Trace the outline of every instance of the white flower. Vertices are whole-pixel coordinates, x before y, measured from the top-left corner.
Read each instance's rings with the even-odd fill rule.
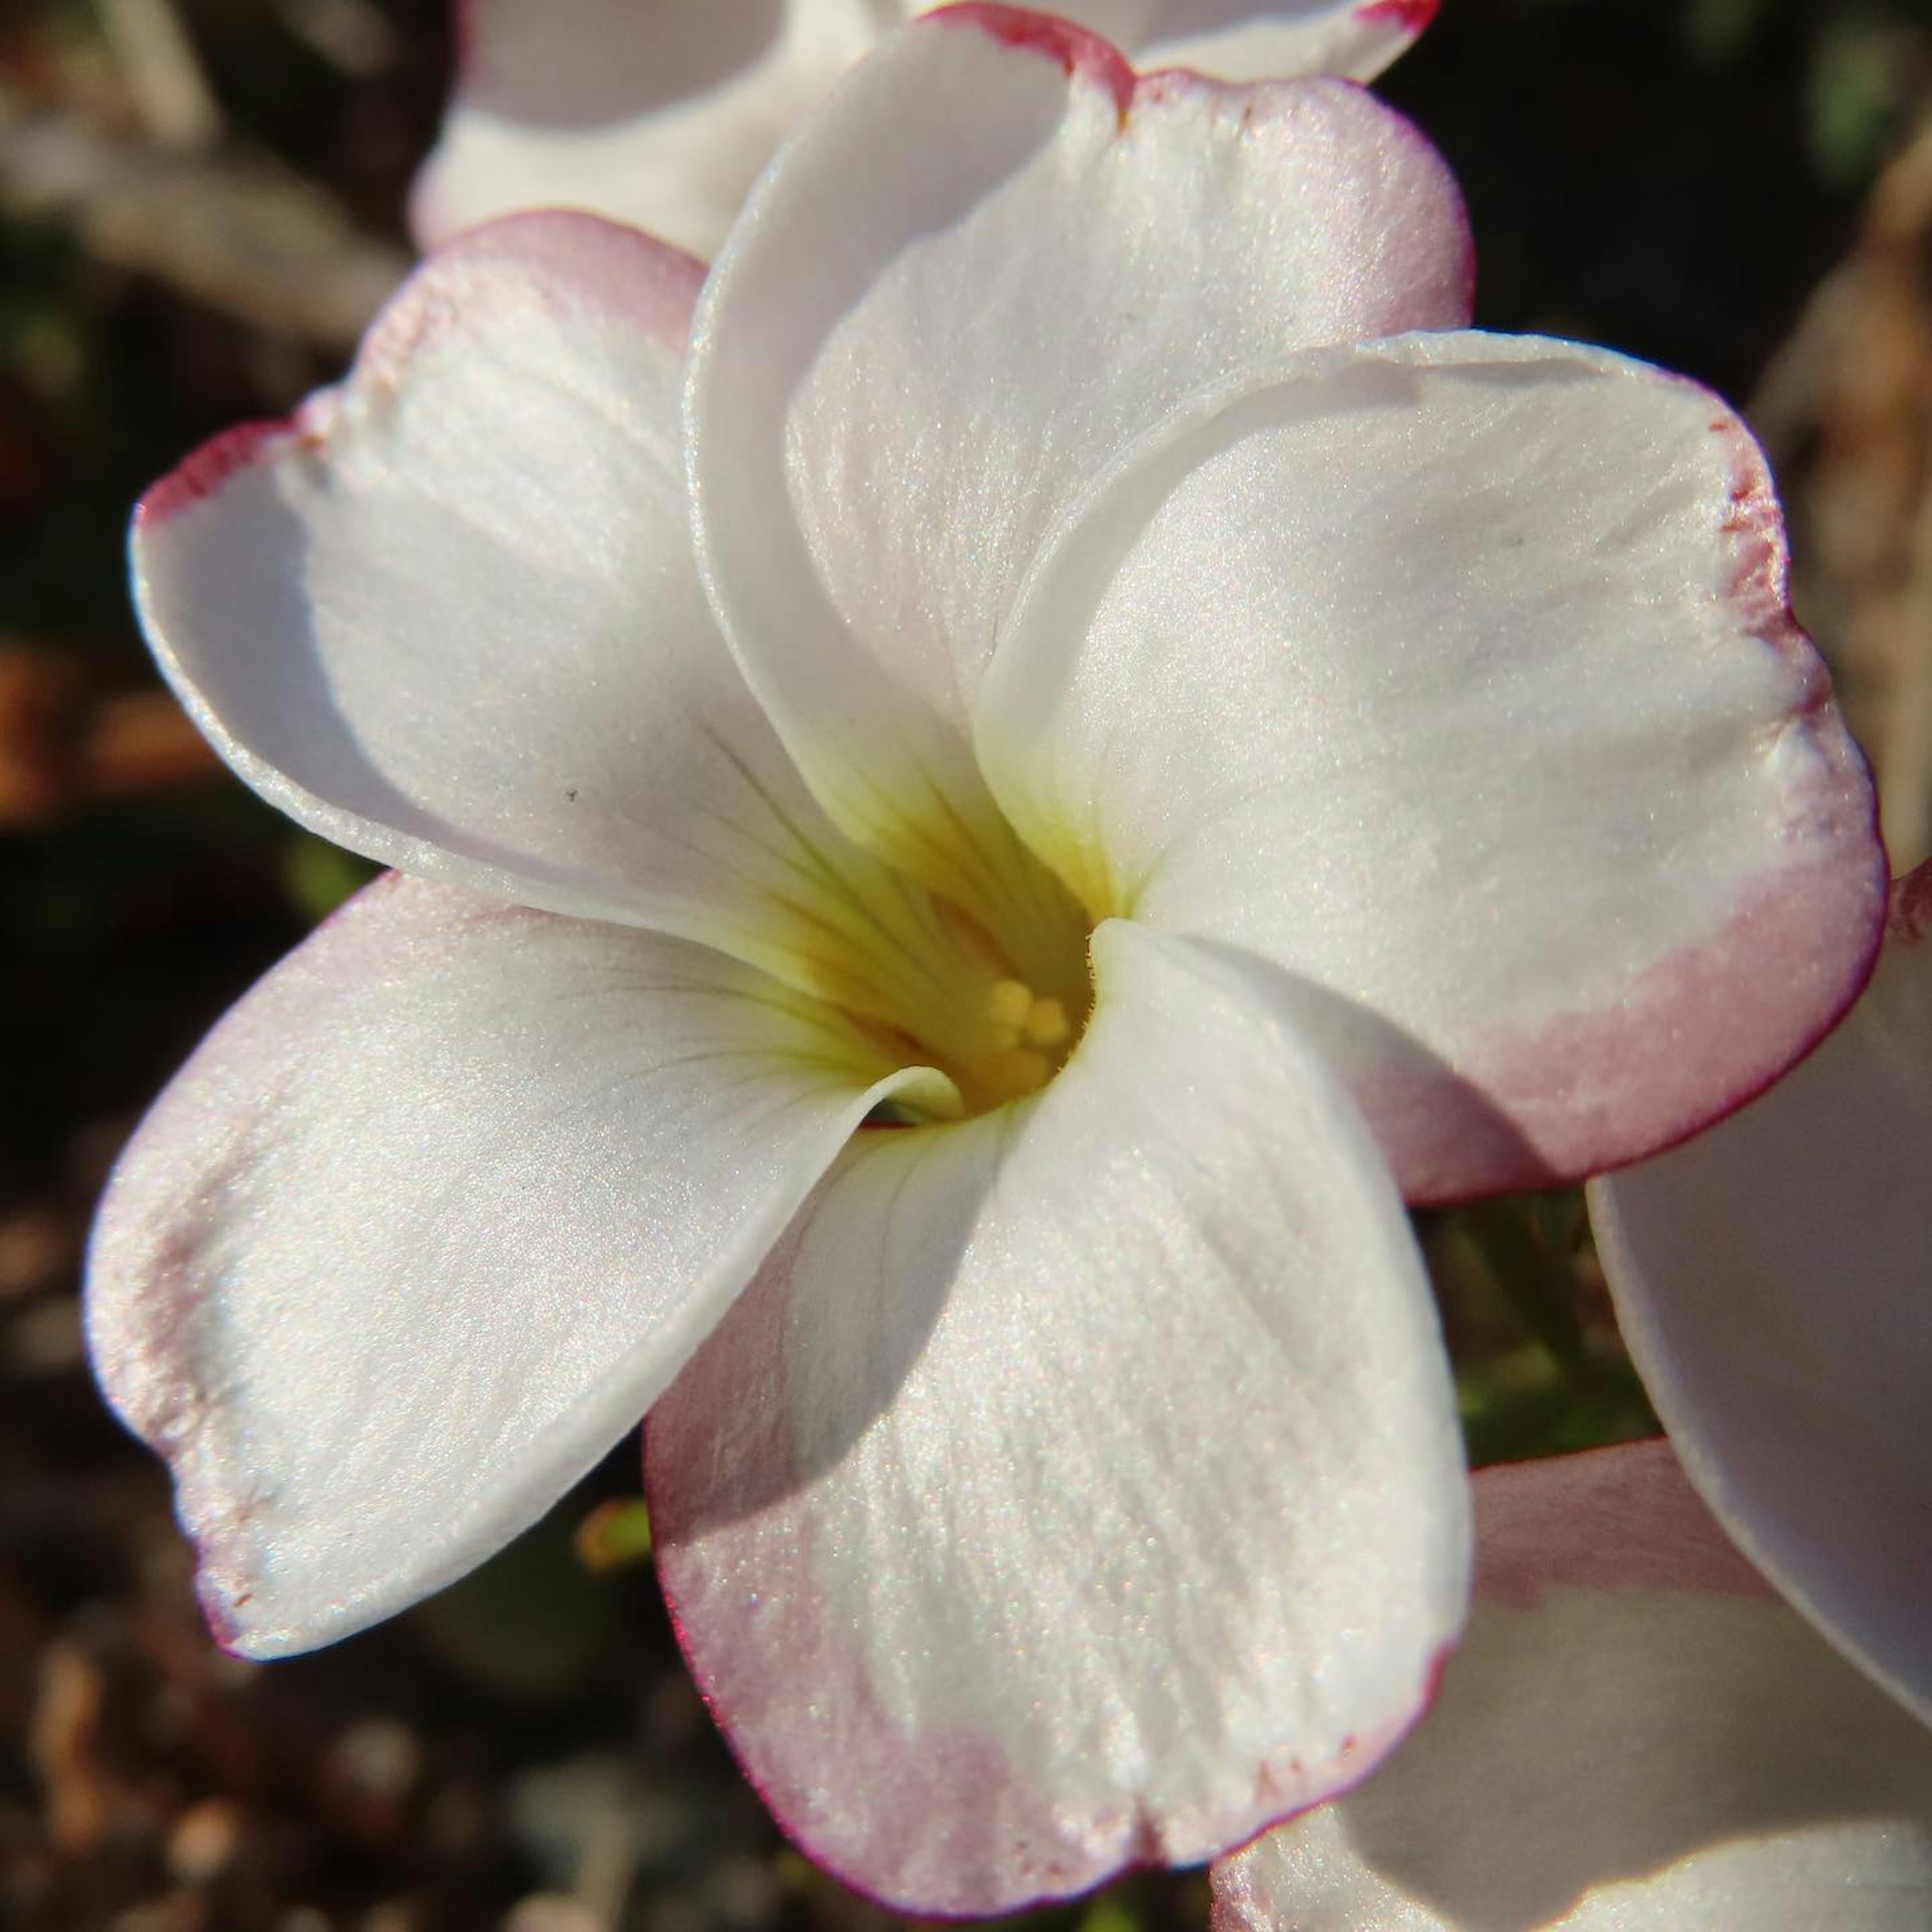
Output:
[[[1454,184],[1414,130],[1350,84],[1144,80],[1071,27],[969,7],[913,26],[860,68],[764,181],[715,272],[588,216],[526,216],[477,232],[424,266],[336,392],[206,450],[146,500],[134,538],[140,606],[167,674],[237,770],[302,822],[412,874],[366,893],[237,1007],[160,1102],[117,1172],[93,1253],[91,1334],[113,1400],[172,1461],[217,1627],[256,1655],[340,1636],[444,1583],[532,1520],[644,1412],[660,1568],[695,1670],[760,1789],[815,1856],[902,1904],[967,1912],[1076,1889],[1132,1861],[1204,1858],[1361,1777],[1416,1714],[1464,1613],[1468,1505],[1444,1360],[1401,1202],[1519,1186],[1649,1153],[1762,1084],[1843,1010],[1876,946],[1884,892],[1867,778],[1784,601],[1782,536],[1760,456],[1732,415],[1700,389],[1593,349],[1456,332],[1468,316],[1468,238]]]
[[[895,26],[931,10],[938,0],[456,0],[457,78],[443,130],[411,194],[410,221],[418,243],[431,247],[482,220],[542,207],[568,207],[628,222],[707,257],[715,252],[774,148],[849,66]],[[1108,38],[1142,69],[1185,66],[1234,80],[1325,73],[1368,80],[1391,62],[1433,18],[1438,0],[1068,0],[1052,10]]]
[[[1932,864],[1897,886],[1888,936],[1874,977],[1849,1018],[1820,1049],[1768,1094],[1683,1148],[1592,1186],[1590,1209],[1624,1334],[1694,1481],[1739,1544],[1838,1647],[1932,1723],[1932,1428],[1926,1410],[1932,1396]]]
[[[1480,1472],[1474,1480],[1479,1546],[1477,1608],[1433,1709],[1392,1760],[1360,1790],[1269,1834],[1216,1869],[1216,1932],[1919,1932],[1932,1918],[1932,1734],[1862,1678],[1763,1583],[1695,1497],[1666,1444],[1654,1442]]]

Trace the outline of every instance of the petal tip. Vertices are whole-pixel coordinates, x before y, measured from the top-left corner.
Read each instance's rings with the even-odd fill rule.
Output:
[[[204,1546],[197,1545],[197,1567],[193,1588],[206,1626],[216,1645],[226,1656],[244,1662],[255,1662],[273,1652],[261,1648],[251,1636],[244,1612],[252,1599],[251,1592],[232,1590],[214,1573]]]
[[[464,228],[438,241],[370,328],[356,358],[356,376],[383,383],[396,379],[412,352],[460,320],[470,292],[459,280],[469,267],[508,271],[560,309],[578,307],[640,328],[662,346],[681,356],[688,345],[692,316],[707,266],[685,250],[589,209],[559,207],[517,210]],[[433,189],[424,190],[425,204],[433,201]]]
[[[1228,1856],[1282,1824],[1345,1797],[1370,1778],[1424,1719],[1437,1701],[1456,1646],[1454,1640],[1440,1644],[1430,1658],[1408,1705],[1371,1731],[1345,1738],[1332,1762],[1312,1772],[1296,1766],[1292,1779],[1283,1778],[1270,1762],[1263,1765],[1258,1787],[1267,1815],[1257,1827],[1229,1837],[1220,1850],[1204,1855],[1216,1858]]]
[[[822,1794],[761,1765],[751,1737],[764,1714],[745,1714],[710,1668],[688,1618],[683,1565],[674,1534],[659,1544],[661,1583],[674,1639],[698,1692],[745,1777],[787,1838],[816,1865],[856,1895],[887,1911],[940,1921],[1046,1910],[1135,1874],[1187,1868],[1230,1856],[1285,1824],[1347,1796],[1368,1780],[1430,1712],[1438,1697],[1455,1642],[1441,1642],[1430,1656],[1405,1706],[1383,1724],[1345,1738],[1332,1756],[1313,1767],[1299,1754],[1284,1750],[1253,1761],[1251,1786],[1241,1797],[1210,1807],[1165,1808],[1142,1795],[1071,1826],[1042,1791],[1031,1789],[993,1738],[957,1731],[926,1740],[925,1766],[946,1765],[969,1776],[946,1779],[953,1789],[994,1793],[1006,1821],[991,1840],[969,1826],[938,1852],[926,1828],[914,1834],[915,1869],[896,1852],[892,1813],[910,1790],[930,1798],[913,1763],[904,1764],[904,1779],[869,1794],[878,1809],[874,1827],[854,1834],[849,1805],[821,1813]],[[655,1426],[644,1431],[645,1489],[661,1525],[675,1516]],[[862,1738],[879,1721],[862,1676],[845,1684],[839,1723]],[[764,1608],[778,1607],[777,1593],[766,1592]],[[1004,1856],[986,1856],[994,1842]]]
[[[1392,25],[1412,37],[1419,36],[1437,18],[1441,0],[1360,0],[1354,10],[1354,17],[1361,22]]]
[[[281,442],[304,434],[298,419],[284,418],[251,421],[227,429],[204,443],[142,495],[134,510],[134,532],[141,534],[217,496],[237,474],[266,460]]]
[[[1207,94],[1226,100],[1244,130],[1260,130],[1276,124],[1300,129],[1299,137],[1313,142],[1330,140],[1353,118],[1362,127],[1377,126],[1386,139],[1388,154],[1382,165],[1392,172],[1402,163],[1420,170],[1408,184],[1410,228],[1404,231],[1435,256],[1440,265],[1424,279],[1426,291],[1412,315],[1386,318],[1378,332],[1389,335],[1466,327],[1473,316],[1478,272],[1474,231],[1466,199],[1453,169],[1426,132],[1412,118],[1384,100],[1363,80],[1346,74],[1314,72],[1249,80],[1222,80],[1180,66],[1133,77],[1132,104],[1163,103]]]

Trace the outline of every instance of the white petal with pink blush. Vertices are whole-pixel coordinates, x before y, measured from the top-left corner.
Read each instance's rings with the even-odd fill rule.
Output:
[[[559,206],[602,214],[708,256],[715,253],[773,148],[890,26],[933,7],[898,0],[455,0],[456,76],[442,130],[411,192],[410,226],[422,246],[437,246],[465,228],[508,213]],[[1054,10],[1110,40],[1143,70],[1183,66],[1234,80],[1325,74],[1366,81],[1397,58],[1433,17],[1436,0],[1072,0]]]
[[[1484,1472],[1474,1478],[1479,1539],[1477,1607],[1434,1709],[1382,1771],[1358,1792],[1267,1836],[1215,1869],[1216,1932],[1918,1932],[1932,1919],[1932,1736],[1836,1654],[1738,1556],[1660,1442]]]
[[[1097,482],[1036,564],[982,686],[976,717],[981,763],[1008,818],[1093,908],[1252,950],[1309,982],[1303,1020],[1346,1073],[1412,1199],[1456,1198],[1610,1166],[1685,1133],[1720,1093],[1745,1097],[1790,1061],[1856,993],[1883,902],[1868,776],[1785,600],[1784,532],[1762,458],[1736,416],[1700,387],[1618,356],[1562,342],[1450,332],[1315,353],[1202,393]]]
[[[644,238],[587,216],[514,218],[463,237],[422,267],[373,329],[345,382],[310,400],[292,422],[230,433],[146,496],[130,542],[137,604],[164,672],[202,728],[244,781],[312,830],[384,863],[516,903],[669,932],[705,943],[878,1018],[892,1016],[867,958],[878,948],[939,944],[932,907],[847,845],[814,803],[724,649],[701,589],[690,542],[678,409],[698,265]]]
[[[1467,1594],[1466,1481],[1434,1311],[1400,1202],[1348,1101],[1282,1015],[1277,975],[1119,922],[1095,932],[1096,1009],[1078,1049],[1037,1097],[958,1127],[865,1136],[774,1251],[760,1280],[648,1422],[649,1492],[662,1576],[697,1676],[752,1777],[788,1830],[852,1883],[928,1910],[982,1913],[1082,1888],[1126,1864],[1193,1862],[1361,1778],[1423,1708]]]
[[[462,1574],[535,1520],[637,1421],[749,1277],[838,1148],[876,1103],[920,1084],[828,1012],[712,951],[648,933],[530,911],[392,875],[352,901],[229,1013],[155,1106],[114,1173],[92,1240],[87,1316],[95,1369],[122,1415],[173,1465],[182,1519],[200,1546],[201,1598],[224,1641],[255,1657],[308,1648],[372,1623]]]
[[[1658,1408],[1705,1498],[1743,1546],[1835,1643],[1932,1723],[1932,1434],[1924,1412],[1932,1385],[1932,864],[1896,887],[1888,933],[1873,979],[1849,1018],[1813,1055],[1744,1110],[1670,1154],[1592,1184],[1591,1214],[1623,1330]]]
[[[1749,442],[1708,397],[1590,351],[1401,332],[1466,318],[1468,237],[1447,170],[1407,123],[1345,84],[1136,80],[1117,52],[1066,23],[970,6],[916,22],[853,76],[773,169],[700,298],[689,259],[589,215],[527,214],[466,236],[418,272],[344,382],[285,424],[218,444],[148,496],[134,540],[143,620],[168,674],[239,774],[303,823],[418,877],[361,901],[236,1009],[135,1137],[101,1224],[90,1292],[98,1364],[121,1409],[172,1462],[217,1622],[257,1652],[326,1641],[433,1588],[531,1520],[724,1325],[656,1410],[651,1463],[673,1612],[736,1746],[809,1850],[906,1910],[1006,1909],[1148,1858],[1200,1859],[1361,1776],[1415,1717],[1460,1616],[1468,1551],[1447,1370],[1400,1197],[1627,1158],[1719,1114],[1832,1023],[1876,944],[1883,892],[1868,790],[1782,598],[1783,538]],[[1664,1098],[1604,1072],[1684,1040]],[[1448,687],[1462,748],[1432,744],[1418,718]],[[1548,930],[1516,866],[1597,940]],[[1490,533],[1444,506],[1444,449]],[[1629,809],[1636,793],[1682,854],[1680,878]],[[1318,757],[1296,734],[1330,694]]]
[[[1234,377],[1298,347],[1464,322],[1471,280],[1468,227],[1453,180],[1416,130],[1356,88],[1328,80],[1223,88],[1174,74],[1138,80],[1111,47],[1059,21],[960,8],[900,36],[853,75],[832,110],[802,133],[752,200],[707,284],[696,327],[688,406],[700,559],[744,674],[826,808],[855,841],[898,863],[947,864],[957,897],[971,904],[982,855],[1005,842],[970,745],[972,709],[1000,627],[1040,544],[1094,478],[1202,383]]]

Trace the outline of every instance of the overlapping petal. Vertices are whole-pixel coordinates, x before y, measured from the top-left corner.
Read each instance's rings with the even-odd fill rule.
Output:
[[[164,1094],[120,1161],[100,1216],[90,1260],[88,1322],[96,1371],[121,1414],[172,1464],[181,1517],[200,1546],[200,1587],[212,1624],[236,1648],[269,1656],[344,1636],[453,1580],[536,1518],[643,1414],[739,1290],[868,1108],[911,1082],[821,1010],[706,950],[644,933],[495,905],[444,887],[390,877],[358,897],[234,1009]]]
[[[1450,333],[1314,353],[1194,399],[1097,485],[1038,567],[982,689],[977,730],[982,765],[1009,818],[1090,909],[1253,949],[1309,982],[1301,1021],[1348,1081],[1412,1198],[1441,1198],[1572,1176],[1648,1152],[1756,1090],[1827,1027],[1857,991],[1882,921],[1883,872],[1868,776],[1785,599],[1784,533],[1760,456],[1734,416],[1698,387],[1600,351],[1547,340]]]
[[[677,400],[698,264],[590,216],[524,216],[467,236],[424,266],[378,322],[345,386],[313,400],[292,423],[232,433],[199,453],[143,500],[131,542],[141,616],[164,672],[224,757],[268,800],[326,837],[412,872],[556,912],[640,923],[718,945],[783,976],[863,1006],[851,956],[885,920],[901,933],[925,930],[931,911],[848,846],[815,806],[731,661],[706,608],[692,552]]]
[[[688,416],[700,548],[716,606],[746,672],[823,804],[862,844],[896,856],[983,915],[985,862],[1007,836],[986,798],[967,740],[970,705],[1023,572],[1043,536],[1102,468],[1199,384],[1304,345],[1460,322],[1467,316],[1470,256],[1460,200],[1438,158],[1406,122],[1346,82],[1224,87],[1181,74],[1136,80],[1111,47],[1065,23],[996,7],[962,6],[917,22],[854,73],[757,190],[709,283],[694,341]]]
[[[1466,1592],[1466,1489],[1434,1315],[1400,1204],[1353,1108],[1283,1020],[1275,974],[1116,924],[1096,934],[1096,1010],[1075,1058],[1036,1099],[956,1127],[865,1136],[787,1234],[758,1283],[650,1417],[646,1464],[661,1574],[696,1674],[754,1782],[807,1850],[850,1881],[910,1910],[984,1912],[1079,1889],[1128,1863],[1203,1858],[1363,1776],[1421,1708]]]
[[[1389,1764],[1356,1793],[1269,1835],[1216,1870],[1217,1932],[1916,1932],[1932,1918],[1932,1736],[1874,1690],[1761,1585],[1694,1496],[1660,1442],[1482,1472],[1476,1479],[1479,1557],[1478,1607],[1430,1714]]]
[[[1366,82],[1381,73],[1424,31],[1438,10],[1436,0],[1069,0],[1052,9],[1113,42],[1142,70],[1184,67],[1234,81],[1298,75],[1330,74]]]
[[[410,222],[419,244],[434,246],[478,222],[514,212],[562,206],[605,214],[708,257],[716,251],[755,178],[780,140],[883,30],[930,8],[902,0],[460,0],[458,73],[443,130],[411,194]],[[1324,73],[1369,80],[1400,54],[1434,14],[1435,0],[1072,0],[1054,10],[1110,39],[1139,68],[1190,67],[1232,80]]]
[[[562,206],[607,214],[707,256],[714,252],[776,142],[876,38],[882,9],[863,0],[462,0],[457,82],[440,140],[411,193],[410,224],[419,244],[435,245],[479,221],[518,211]]]
[[[1932,1722],[1932,1434],[1925,1416],[1932,1366],[1932,865],[1898,888],[1888,939],[1873,980],[1848,1018],[1812,1056],[1748,1108],[1671,1154],[1592,1186],[1590,1210],[1624,1332],[1652,1396],[1702,1495],[1745,1550],[1840,1648]]]

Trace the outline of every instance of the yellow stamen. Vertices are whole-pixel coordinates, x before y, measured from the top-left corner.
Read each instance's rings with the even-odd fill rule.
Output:
[[[997,1028],[1012,1029],[1016,1035],[1027,1024],[1035,1002],[1031,988],[1018,980],[1003,979],[993,984],[988,998],[988,1015]]]
[[[1026,1040],[1036,1047],[1048,1048],[1058,1046],[1067,1039],[1070,1028],[1064,1005],[1059,999],[1048,996],[1034,999],[1022,1028]]]

